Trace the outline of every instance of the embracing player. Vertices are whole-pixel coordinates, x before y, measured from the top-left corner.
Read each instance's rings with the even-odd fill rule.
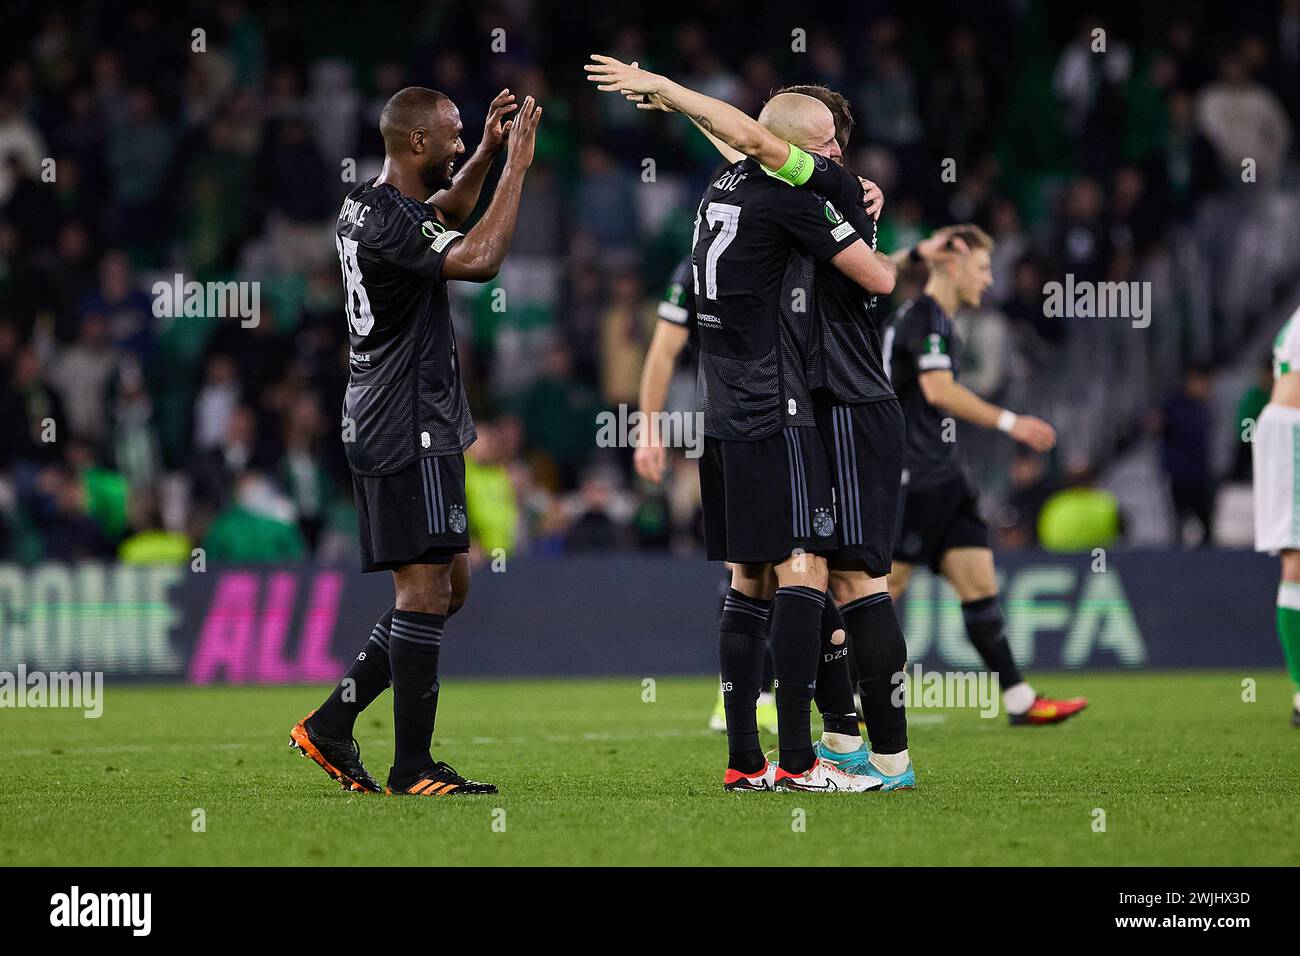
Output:
[[[957,381],[959,345],[951,316],[961,307],[975,308],[992,282],[990,262],[993,240],[975,225],[960,225],[942,229],[918,248],[897,253],[898,260],[925,261],[930,271],[923,295],[899,309],[885,333],[885,352],[892,383],[907,418],[903,512],[889,585],[896,600],[906,589],[914,566],[920,562],[947,579],[959,597],[967,635],[989,670],[998,675],[1011,724],[1054,724],[1078,713],[1088,705],[1085,698],[1057,700],[1039,695],[1019,671],[1006,638],[987,526],[979,514],[977,492],[967,476],[950,417],[986,428],[998,428],[1040,453],[1053,448],[1057,435],[1047,422],[989,404]]]
[[[1276,605],[1276,626],[1294,691],[1292,725],[1300,729],[1300,477],[1295,463],[1300,452],[1300,309],[1285,324],[1277,336],[1273,347],[1274,383],[1269,402],[1259,416],[1253,447],[1253,477],[1255,488],[1256,550],[1281,554],[1281,575]]]
[[[475,432],[461,378],[449,308],[447,282],[454,279],[483,282],[496,276],[513,237],[525,174],[532,161],[540,108],[528,96],[511,120],[515,98],[505,89],[492,102],[479,148],[453,180],[454,163],[464,151],[460,114],[449,97],[428,88],[408,87],[393,95],[380,115],[386,157],[380,176],[351,190],[337,219],[336,243],[343,271],[350,342],[350,378],[343,411],[343,439],[354,482],[363,572],[392,571],[396,604],[378,620],[347,674],[325,702],[291,729],[291,743],[351,791],[377,792],[381,787],[363,766],[352,731],[357,716],[391,684],[393,691],[395,753],[385,792],[426,796],[495,793],[497,787],[465,778],[430,752],[439,693],[438,658],[446,619],[464,603],[470,582],[463,451],[474,441]],[[474,209],[488,168],[504,144],[509,154],[492,200],[482,219],[465,235],[455,229]]]
[[[874,275],[865,287],[826,265],[816,270],[808,306],[816,318],[807,367],[815,420],[829,454],[837,497],[841,545],[828,559],[831,594],[848,636],[848,648],[823,636],[823,666],[817,677],[816,699],[825,727],[816,755],[850,773],[866,773],[881,779],[884,791],[915,787],[915,775],[908,752],[905,709],[894,701],[894,682],[906,665],[906,645],[887,585],[899,500],[905,424],[883,363],[881,335],[874,316],[874,295],[892,292],[897,264],[875,251],[876,222],[883,200],[877,188],[842,168],[842,151],[854,126],[851,110],[842,96],[820,86],[790,87],[773,96],[756,122],[729,105],[686,88],[666,78],[605,57],[594,57],[601,75],[644,108],[672,109],[688,115],[728,160],[751,156],[769,175],[828,198],[824,215],[864,238],[872,250]],[[862,703],[872,747],[868,749],[859,734],[848,662],[850,652],[856,664]],[[803,114],[832,117],[831,135],[808,136],[796,120]]]
[[[817,754],[809,744],[809,704],[815,688],[821,711],[860,748],[842,624],[833,602],[826,599],[827,573],[823,559],[797,553],[785,560],[764,557],[758,552],[789,554],[792,547],[819,555],[835,551],[835,525],[833,506],[811,504],[813,538],[809,538],[809,488],[828,500],[831,457],[823,446],[806,374],[818,334],[812,322],[819,266],[844,273],[857,292],[888,292],[893,286],[894,264],[875,253],[829,199],[815,192],[788,188],[813,161],[800,145],[835,153],[835,121],[826,105],[812,97],[789,93],[770,100],[759,120],[762,140],[780,145],[779,169],[766,168],[742,155],[716,180],[702,203],[694,266],[701,285],[696,300],[702,347],[701,387],[706,418],[706,449],[701,471],[710,557],[727,556],[736,562],[730,598],[749,600],[750,618],[724,611],[721,629],[723,678],[730,749],[729,788],[764,789],[770,772],[749,733],[756,694],[766,593],[765,568],[774,564],[778,581],[772,625],[781,761],[774,783],[783,790],[879,789],[884,780],[873,772],[849,773]],[[714,125],[708,114],[719,105],[722,137],[730,135],[730,120],[758,125],[729,106],[607,57],[595,56],[586,71],[609,92],[636,90],[661,97],[709,131]],[[719,433],[709,420],[718,394],[710,374],[732,378],[724,387],[750,401],[765,381],[777,388],[776,423],[789,447],[784,457],[771,439]],[[747,335],[746,346],[780,364],[780,376],[738,363],[724,339],[711,349],[711,327],[739,333],[749,314],[760,308],[780,313],[781,348],[759,329]],[[756,256],[775,242],[796,245],[806,254],[788,259],[785,285],[774,303],[754,285],[763,265]],[[736,421],[766,428],[767,413],[741,407]],[[793,510],[794,532],[778,538],[779,522]],[[781,493],[769,476],[787,480],[791,490]],[[783,456],[796,470],[787,478],[780,473]],[[788,627],[798,612],[804,619],[794,635]],[[745,301],[758,291],[762,307]],[[822,703],[834,688],[835,705]],[[815,572],[795,579],[801,567]],[[788,342],[787,327],[800,330]]]

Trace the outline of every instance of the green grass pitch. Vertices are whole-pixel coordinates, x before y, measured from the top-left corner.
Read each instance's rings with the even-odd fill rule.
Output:
[[[323,687],[160,688],[108,685],[101,719],[61,710],[0,710],[0,865],[728,864],[1293,865],[1300,863],[1300,731],[1288,726],[1289,688],[1281,672],[1258,672],[1258,703],[1243,703],[1240,672],[1034,675],[1044,690],[1090,696],[1092,708],[1062,727],[1014,728],[971,711],[914,711],[910,742],[920,781],[917,792],[854,795],[724,794],[725,741],[704,729],[717,684],[707,679],[659,679],[653,702],[642,702],[642,680],[444,681],[435,754],[469,775],[498,783],[499,797],[433,799],[349,795],[286,745],[289,726],[323,697]],[[382,781],[391,755],[391,698],[385,694],[359,722],[358,735],[368,766]],[[194,832],[195,809],[203,809],[206,831]]]

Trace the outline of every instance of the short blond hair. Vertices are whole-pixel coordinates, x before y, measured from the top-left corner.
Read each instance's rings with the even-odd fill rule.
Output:
[[[946,231],[950,239],[959,239],[963,241],[969,250],[974,251],[978,249],[993,250],[995,243],[992,237],[980,227],[972,223],[967,223],[947,227]]]

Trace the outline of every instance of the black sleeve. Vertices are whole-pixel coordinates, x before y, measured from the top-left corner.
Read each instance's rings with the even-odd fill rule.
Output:
[[[409,201],[406,207],[396,207],[390,210],[383,247],[377,251],[378,257],[399,269],[431,279],[440,279],[443,260],[454,241],[463,237],[463,233],[447,228],[437,219],[437,210],[426,204]]]
[[[791,238],[793,242],[820,263],[826,262],[861,238],[854,226],[845,218],[832,202],[820,194],[806,189],[787,186],[774,192],[774,209],[777,226]]]
[[[693,280],[691,255],[681,260],[675,268],[663,296],[658,305],[657,313],[659,318],[676,325],[689,326],[693,309]]]
[[[913,361],[915,372],[919,375],[929,371],[952,369],[953,328],[948,318],[929,309],[922,313],[909,316],[909,331],[907,337],[908,350]]]
[[[864,192],[859,178],[849,170],[838,164],[814,153],[811,175],[805,184],[798,188],[810,189],[824,196],[832,197],[836,207],[853,226],[858,233],[871,248],[876,249],[876,222],[867,215],[863,206]]]
[[[840,165],[818,154],[810,154],[812,159],[811,173],[808,179],[799,188],[808,189],[826,196],[839,197],[844,196],[844,177],[857,179]]]

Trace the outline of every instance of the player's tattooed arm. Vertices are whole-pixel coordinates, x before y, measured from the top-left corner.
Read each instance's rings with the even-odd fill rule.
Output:
[[[476,150],[458,171],[451,186],[436,193],[426,201],[437,208],[441,220],[449,227],[456,228],[467,219],[477,205],[486,176],[496,156],[504,146],[512,123],[507,116],[516,110],[515,96],[507,89],[503,89],[490,104],[483,135]]]
[[[700,117],[688,116],[692,123],[720,154],[727,163],[734,163],[744,159],[744,154],[732,148],[717,138],[712,132],[711,123],[705,118],[702,123]],[[636,105],[638,109],[654,110],[671,113],[678,112],[673,106],[661,96],[654,94],[627,93],[625,97]],[[639,65],[634,61],[631,66],[635,68]]]
[[[665,77],[599,54],[592,54],[592,62],[584,66],[588,80],[597,83],[600,91],[622,93],[630,99],[638,97],[637,107],[647,109],[661,109],[655,98],[689,117],[704,132],[742,154],[753,158],[769,169],[777,170],[785,166],[792,153],[791,145],[765,128],[742,111],[724,102],[689,89]]]
[[[709,141],[720,154],[727,163],[735,163],[744,158],[744,154],[728,145],[717,137],[712,131],[712,127],[707,120],[695,117],[690,117],[691,121],[696,127]]]
[[[542,111],[528,95],[514,120],[508,142],[507,160],[492,200],[482,218],[467,234],[452,245],[443,261],[442,276],[445,280],[458,279],[480,282],[488,281],[496,276],[508,250],[515,230],[525,174],[533,159],[537,127]]]

